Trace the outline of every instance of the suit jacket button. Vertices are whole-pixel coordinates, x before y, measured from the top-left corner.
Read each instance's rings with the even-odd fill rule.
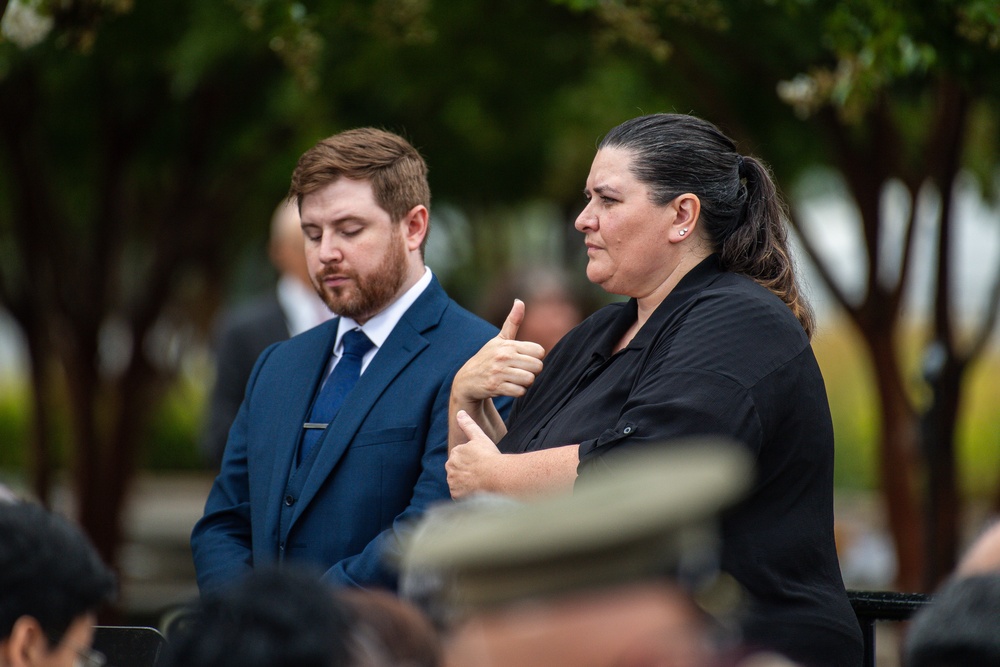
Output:
[[[291,495],[286,495],[284,499],[284,504],[287,506],[292,506],[295,502],[295,498]]]

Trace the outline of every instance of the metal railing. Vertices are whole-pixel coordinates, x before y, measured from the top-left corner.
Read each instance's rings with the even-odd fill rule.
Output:
[[[904,593],[889,591],[874,591],[848,590],[848,597],[861,626],[864,643],[864,658],[863,667],[875,667],[875,622],[880,621],[902,621],[910,619],[915,613],[930,602],[930,596],[922,593]]]

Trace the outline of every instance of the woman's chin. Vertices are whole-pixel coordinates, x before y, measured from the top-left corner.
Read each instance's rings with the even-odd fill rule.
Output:
[[[586,275],[589,281],[599,286],[604,287],[607,282],[611,277],[608,273],[600,267],[594,265],[592,262],[587,265]]]

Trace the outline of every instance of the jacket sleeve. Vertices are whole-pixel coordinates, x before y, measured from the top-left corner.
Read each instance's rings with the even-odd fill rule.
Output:
[[[272,346],[258,359],[247,385],[246,395],[231,428],[219,474],[215,480],[206,502],[204,515],[196,524],[192,532],[191,545],[198,585],[202,594],[215,591],[249,572],[253,566],[249,479],[247,455],[248,406],[256,380]]]
[[[432,417],[421,461],[421,470],[408,506],[395,519],[391,527],[385,530],[369,543],[361,553],[341,560],[327,570],[323,578],[331,583],[365,587],[379,587],[396,591],[402,543],[417,521],[431,505],[442,502],[451,502],[445,471],[445,463],[447,459],[448,411],[450,389],[457,367],[441,385],[434,400]],[[497,408],[505,419],[511,407],[511,399],[506,398],[497,401]]]

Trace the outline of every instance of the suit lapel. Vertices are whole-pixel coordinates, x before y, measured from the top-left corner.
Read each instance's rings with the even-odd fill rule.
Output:
[[[271,448],[274,455],[263,458],[272,469],[266,472],[271,477],[265,509],[268,519],[267,534],[277,535],[280,508],[290,474],[293,468],[304,421],[332,350],[338,325],[336,317],[311,332],[307,332],[286,343],[290,353],[272,361],[283,365],[278,381],[282,384],[277,391],[268,392],[268,398],[274,402],[267,411],[266,423],[260,425],[266,434],[261,440],[261,446]]]
[[[310,503],[343,456],[367,416],[383,392],[418,354],[429,344],[422,333],[439,322],[448,301],[447,296],[435,278],[418,300],[406,311],[358,381],[318,444],[320,450],[309,473],[293,515],[292,524]],[[381,406],[384,411],[393,406]]]

